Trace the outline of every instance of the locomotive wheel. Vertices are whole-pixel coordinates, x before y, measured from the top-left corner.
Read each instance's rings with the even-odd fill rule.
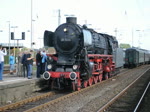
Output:
[[[91,86],[93,82],[93,78],[91,78],[93,77],[89,78],[88,83],[89,81],[89,86]]]
[[[88,85],[88,81],[84,81],[84,87],[85,89]]]
[[[95,76],[94,79],[94,80],[95,85],[98,81],[98,76]]]
[[[99,82],[103,81],[102,80],[102,75],[101,73],[98,77]]]

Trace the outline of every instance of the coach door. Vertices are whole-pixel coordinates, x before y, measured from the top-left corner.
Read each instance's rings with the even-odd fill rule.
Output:
[[[139,51],[135,51],[135,63],[138,64],[139,62]]]

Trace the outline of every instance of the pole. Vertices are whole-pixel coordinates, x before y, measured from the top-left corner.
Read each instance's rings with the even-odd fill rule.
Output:
[[[117,39],[117,34],[118,30],[116,27],[114,31],[115,31],[115,35]]]
[[[17,69],[17,76],[19,76],[20,69],[19,62],[19,40],[17,38],[17,51],[18,49],[17,55],[18,53],[17,58],[17,66],[18,64]]]
[[[17,43],[18,55],[19,53],[19,40],[17,38]]]
[[[37,38],[39,39],[40,43],[40,48],[42,48],[41,45],[42,40],[44,39],[42,38]],[[42,39],[41,41],[40,39],[41,39]]]
[[[14,53],[13,53],[15,58],[15,40],[14,40]],[[15,37],[15,28],[14,28],[14,37]],[[16,59],[15,59],[16,60]],[[16,62],[16,61],[15,61]]]
[[[58,11],[58,27],[60,25],[61,19],[60,8]]]
[[[31,0],[31,48],[31,50],[33,46],[32,45],[32,34],[33,30],[32,32],[33,28],[32,27],[33,27],[32,22],[32,14],[33,12],[32,7],[33,9],[32,5],[33,1]]]
[[[18,28],[18,26],[12,26],[10,27],[14,29],[14,58],[16,56],[15,51],[15,28]]]
[[[10,21],[8,21],[9,25],[8,24],[9,30],[9,58],[10,56]]]
[[[134,39],[133,41],[134,37],[134,29],[132,27],[132,49],[133,47],[133,43]]]

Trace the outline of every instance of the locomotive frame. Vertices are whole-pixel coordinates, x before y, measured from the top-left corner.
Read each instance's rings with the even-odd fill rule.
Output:
[[[70,89],[76,90],[80,90],[82,88],[86,88],[87,86],[91,86],[92,84],[96,84],[97,82],[101,82],[102,80],[106,80],[110,77],[114,75],[115,75],[115,63],[113,61],[113,56],[111,55],[105,55],[93,54],[89,54],[88,57],[90,62],[94,62],[94,66],[92,70],[92,76],[90,78],[86,79],[82,79],[80,75],[80,74],[79,70],[78,72],[62,72],[58,71],[60,72],[52,71],[46,71],[44,74],[44,78],[45,80],[49,80],[50,81],[51,89],[56,88],[54,87],[55,83],[55,80],[58,79],[65,78],[66,80],[70,80],[72,84],[72,88]],[[47,56],[49,56],[53,58],[54,60],[54,57],[56,62],[57,58],[55,56],[49,55]],[[61,89],[60,84],[57,89]]]

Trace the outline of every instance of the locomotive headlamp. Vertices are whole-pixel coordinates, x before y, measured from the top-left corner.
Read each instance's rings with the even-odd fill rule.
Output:
[[[48,69],[52,69],[52,65],[50,64],[48,65],[47,66]]]
[[[67,28],[64,28],[64,32],[67,32]]]
[[[73,65],[73,70],[76,70],[78,67],[78,65]]]
[[[78,75],[74,72],[71,72],[69,76],[71,80],[75,80],[77,76]]]
[[[47,71],[43,73],[43,78],[46,80],[50,79],[51,74]]]

